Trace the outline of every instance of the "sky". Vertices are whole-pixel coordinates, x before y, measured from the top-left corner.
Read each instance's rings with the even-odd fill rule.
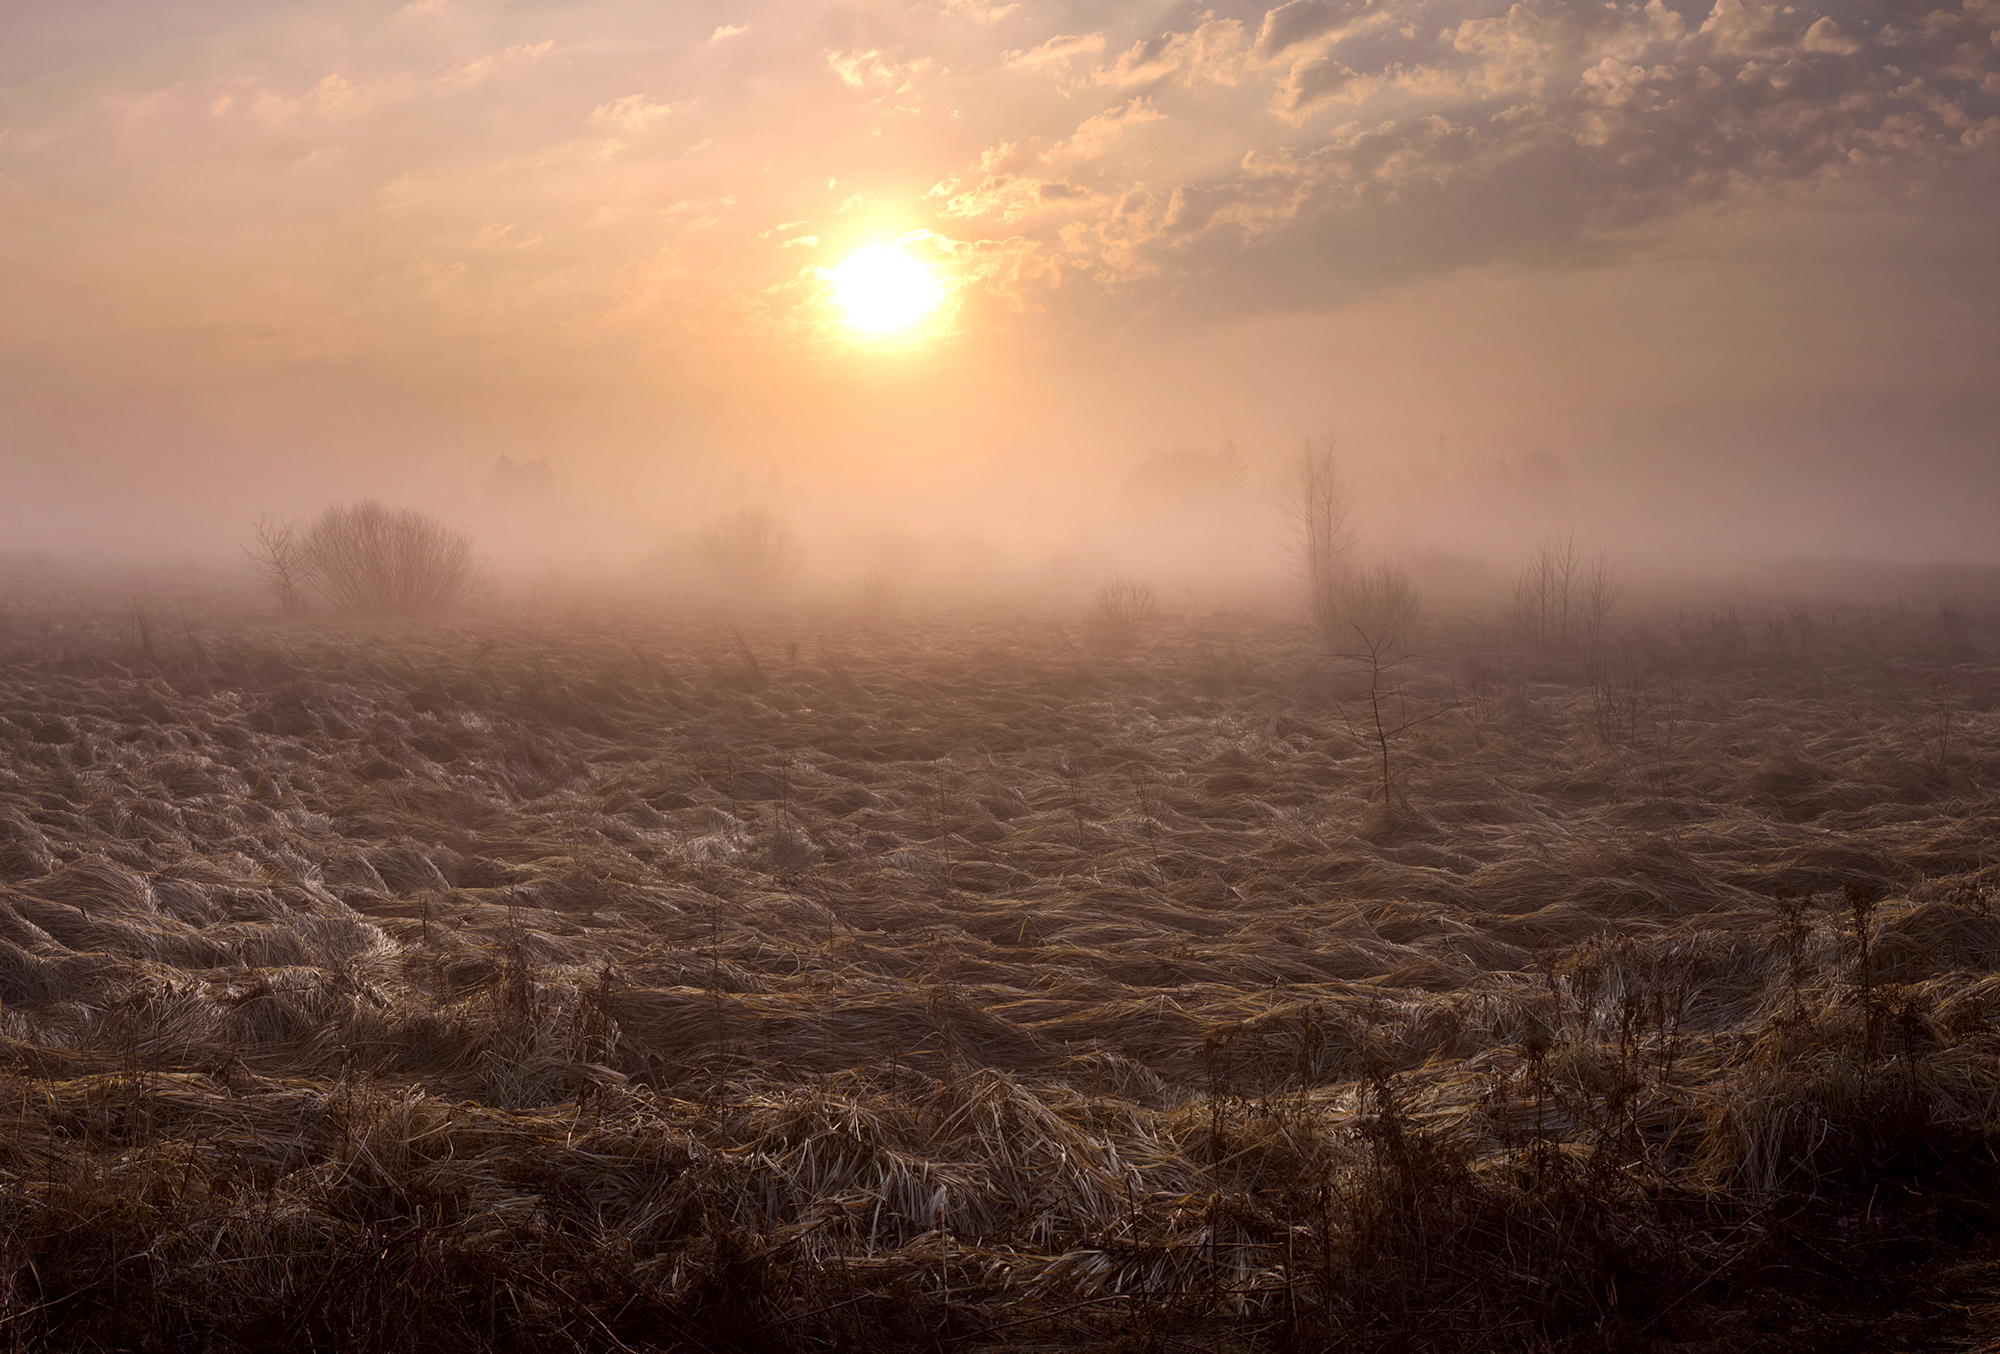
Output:
[[[1769,4],[1746,0],[1293,0],[1278,6],[899,0],[840,3],[473,0],[72,0],[0,8],[0,528],[17,547],[83,542],[197,550],[254,520],[364,494],[449,508],[473,503],[498,456],[548,459],[572,518],[611,555],[760,493],[836,514],[957,530],[1003,519],[1073,533],[1149,454],[1232,443],[1272,483],[1305,437],[1336,430],[1387,546],[1486,547],[1551,525],[1480,497],[1490,467],[1554,457],[1580,535],[1636,548],[2000,561],[2000,0]],[[928,268],[939,304],[908,327],[879,333],[851,324],[835,269],[871,246]]]

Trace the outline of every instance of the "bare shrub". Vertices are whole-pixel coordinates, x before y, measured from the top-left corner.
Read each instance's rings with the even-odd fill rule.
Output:
[[[1409,631],[1421,612],[1420,599],[1406,571],[1393,564],[1384,564],[1350,575],[1339,592],[1341,620],[1350,637],[1358,637],[1363,649],[1380,653],[1385,660],[1406,654]]]
[[[1955,662],[1965,662],[1977,657],[1977,650],[1971,641],[1972,623],[1970,615],[1964,607],[1941,599],[1937,604],[1938,628],[1946,657]]]
[[[1144,627],[1157,613],[1157,600],[1153,587],[1141,581],[1120,577],[1113,580],[1096,592],[1086,626],[1090,640],[1100,648],[1115,650],[1130,648],[1137,640]]]
[[[314,520],[298,543],[298,556],[308,568],[310,585],[338,609],[368,615],[401,616],[443,611],[468,599],[476,583],[471,537],[452,530],[430,514],[412,509],[392,509],[372,499],[328,508]]]
[[[768,592],[791,580],[802,568],[804,555],[795,532],[779,515],[767,509],[744,507],[731,516],[713,521],[701,533],[701,549],[708,567],[720,583],[737,591]]]
[[[1286,491],[1288,508],[1297,534],[1295,543],[1306,584],[1309,615],[1325,640],[1336,645],[1344,643],[1348,632],[1343,613],[1343,590],[1350,572],[1349,558],[1355,542],[1351,491],[1337,463],[1337,435],[1329,431],[1307,440],[1302,446]]]
[[[895,575],[886,568],[878,568],[871,571],[862,581],[859,592],[860,610],[867,619],[875,621],[886,620],[898,610],[904,597],[904,588]]]
[[[315,573],[296,523],[276,521],[268,517],[260,517],[255,524],[253,543],[244,549],[253,569],[270,589],[283,615],[290,617],[304,614],[308,607],[307,590]]]

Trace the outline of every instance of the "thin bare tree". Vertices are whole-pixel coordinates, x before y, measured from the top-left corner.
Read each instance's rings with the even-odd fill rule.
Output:
[[[1602,641],[1608,620],[1623,590],[1623,582],[1611,565],[1608,552],[1600,550],[1585,569],[1581,583],[1580,608],[1581,626],[1585,643],[1594,647]]]
[[[1381,793],[1385,802],[1395,803],[1402,798],[1396,782],[1392,753],[1393,743],[1412,729],[1443,716],[1445,709],[1413,707],[1400,686],[1389,683],[1389,673],[1412,656],[1408,641],[1421,610],[1419,595],[1405,571],[1396,565],[1386,564],[1350,575],[1341,590],[1340,605],[1351,649],[1340,656],[1361,665],[1369,677],[1367,691],[1369,731],[1377,747]]]
[[[314,573],[314,567],[308,557],[296,523],[263,516],[254,524],[254,541],[244,549],[252,567],[271,590],[282,614],[289,617],[301,615],[309,608],[307,590]]]
[[[1287,507],[1296,531],[1295,543],[1305,580],[1309,614],[1322,637],[1330,643],[1342,643],[1347,635],[1342,596],[1351,570],[1350,558],[1356,538],[1352,520],[1352,493],[1337,461],[1337,434],[1327,431],[1310,438],[1302,445],[1286,488]]]

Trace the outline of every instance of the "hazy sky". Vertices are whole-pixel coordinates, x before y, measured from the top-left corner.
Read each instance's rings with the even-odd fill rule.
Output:
[[[1582,507],[1643,514],[1651,536],[2000,560],[2000,0],[1875,5],[1633,0],[1294,0],[1279,7],[928,0],[787,4],[497,0],[69,0],[0,7],[0,524],[43,539],[86,502],[141,535],[373,489],[433,496],[476,483],[498,454],[550,457],[575,494],[603,496],[629,518],[776,463],[800,482],[1012,485],[1022,500],[1110,485],[1148,451],[1234,440],[1267,474],[1304,435],[1333,423],[1357,458],[1556,455],[1569,464]],[[934,269],[946,301],[927,323],[884,339],[849,326],[826,273],[863,246],[895,242]]]

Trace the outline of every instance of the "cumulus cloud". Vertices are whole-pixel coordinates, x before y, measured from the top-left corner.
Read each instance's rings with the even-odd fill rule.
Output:
[[[1269,61],[1298,45],[1332,32],[1366,10],[1365,0],[1290,0],[1266,14],[1255,41],[1255,51],[1260,60]]]
[[[1852,55],[1861,50],[1861,44],[1844,33],[1840,26],[1831,17],[1821,16],[1806,32],[1802,46],[1807,52],[1828,53],[1845,56]]]
[[[1568,257],[1597,258],[1628,232],[1714,205],[1802,192],[1879,193],[1954,182],[1975,165],[2000,170],[2000,75],[1993,0],[1962,0],[1916,20],[1750,0],[1713,0],[1686,14],[1658,0],[1528,0],[1438,26],[1424,6],[1387,0],[1291,0],[1266,12],[1251,39],[1234,21],[1213,19],[1136,41],[1095,74],[1100,83],[1146,89],[1146,96],[1090,116],[1047,152],[1103,164],[1088,210],[1048,230],[1046,247],[1113,285],[1182,278],[1174,294],[1228,309],[1330,305],[1389,281],[1500,260],[1547,266]],[[1025,185],[992,182],[952,200],[953,214],[1022,221]],[[1203,157],[1172,144],[1131,145],[1121,132],[1139,118],[1193,117]],[[1200,93],[1239,86],[1261,97],[1266,123]]]
[[[1036,70],[1055,68],[1066,68],[1078,60],[1098,56],[1105,48],[1105,36],[1100,31],[1085,34],[1057,35],[1031,49],[1005,52],[1003,59],[1006,65],[1013,69]]]
[[[1102,155],[1131,128],[1165,119],[1166,115],[1144,96],[1140,96],[1086,119],[1071,136],[1051,149],[1045,157],[1052,161],[1067,158],[1087,159]]]
[[[622,297],[664,238],[689,251],[673,265],[727,295],[763,295],[777,248],[815,227],[837,245],[883,221],[944,231],[1010,259],[993,285],[1062,286],[1064,304],[1208,306],[1218,312],[1337,305],[1372,288],[1475,264],[1558,266],[1704,209],[1832,192],[1853,203],[1979,192],[2000,171],[2000,0],[1932,0],[1894,11],[1819,0],[1285,0],[1225,18],[1203,9],[1162,29],[1131,8],[1101,7],[1038,31],[1001,5],[935,0],[789,29],[744,9],[691,15],[603,0],[624,28],[655,27],[617,51],[566,10],[472,5],[395,21],[393,38],[325,44],[326,0],[260,12],[255,36],[215,47],[210,68],[162,69],[137,82],[120,65],[58,97],[52,83],[9,92],[0,180],[39,187],[33,210],[84,217],[87,199],[134,202],[191,236],[231,237],[247,221],[293,242],[288,275],[324,277],[326,295],[356,295],[356,230],[386,242],[382,276],[403,276],[444,240],[476,259],[468,271],[407,274],[500,313],[523,297]],[[725,298],[704,295],[685,322],[704,324]],[[550,269],[532,288],[496,268]],[[761,242],[745,221],[794,223]],[[188,286],[187,295],[227,297],[227,288]],[[72,204],[59,187],[91,180]],[[167,178],[144,167],[191,166]]]
[[[972,189],[950,196],[941,210],[946,217],[988,219],[1004,225],[1011,225],[1054,208],[1071,208],[1087,204],[1097,196],[1088,188],[1065,180],[1045,180],[1023,175],[1002,173],[988,176]]]
[[[1109,66],[1096,72],[1099,83],[1123,86],[1146,85],[1172,82],[1191,86],[1206,83],[1233,85],[1242,77],[1248,47],[1242,25],[1233,19],[1212,19],[1187,32],[1171,32],[1134,43]]]
[[[851,50],[831,51],[825,54],[828,67],[849,87],[899,93],[908,92],[912,87],[913,77],[931,65],[928,57],[899,62],[878,50],[872,49],[867,51]]]
[[[943,7],[947,12],[983,25],[988,25],[996,23],[1017,11],[1019,6],[1013,3],[1001,4],[990,4],[980,0],[942,0]]]
[[[1298,122],[1310,117],[1355,88],[1358,76],[1354,70],[1331,56],[1299,62],[1293,66],[1276,92],[1272,104],[1273,110],[1291,121]]]
[[[678,110],[679,105],[654,103],[641,94],[632,94],[602,103],[592,112],[591,121],[601,126],[614,127],[628,135],[640,134]]]
[[[554,39],[545,39],[539,42],[515,44],[499,52],[483,54],[446,72],[440,83],[445,86],[463,90],[475,87],[503,72],[532,64],[549,55],[556,47]]]

